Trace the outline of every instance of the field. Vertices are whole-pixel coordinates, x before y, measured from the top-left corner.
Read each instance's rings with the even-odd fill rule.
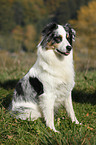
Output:
[[[55,125],[56,129],[60,131],[60,133],[55,133],[51,130],[45,126],[45,121],[42,119],[37,119],[39,120],[33,122],[23,121],[19,119],[18,120],[14,118],[11,117],[8,111],[8,107],[11,101],[13,93],[15,86],[19,79],[23,77],[35,61],[36,59],[36,55],[32,54],[26,54],[22,52],[22,53],[18,54],[14,53],[15,54],[11,54],[7,52],[0,52],[0,144],[3,145],[35,145],[89,145],[95,145],[96,143],[96,70],[88,71],[88,70],[81,72],[76,72],[76,77],[75,79],[76,83],[75,87],[73,91],[73,104],[76,115],[78,119],[82,124],[83,125],[76,125],[72,123],[65,110],[61,105],[61,107],[55,117]]]

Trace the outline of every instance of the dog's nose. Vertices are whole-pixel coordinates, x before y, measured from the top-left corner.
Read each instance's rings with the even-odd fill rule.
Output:
[[[67,46],[66,49],[69,51],[71,51],[72,47],[71,46]]]

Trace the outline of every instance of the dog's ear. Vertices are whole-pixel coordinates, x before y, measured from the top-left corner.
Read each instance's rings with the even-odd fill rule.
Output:
[[[55,23],[48,23],[50,24],[46,25],[42,32],[43,38],[40,44],[41,45],[43,46],[41,47],[46,47],[47,43],[50,42],[51,38],[52,40],[54,29],[55,31],[58,27],[59,26]]]
[[[49,34],[52,33],[56,28],[57,30],[57,26],[58,27],[56,23],[52,22],[52,23],[47,24],[44,28],[42,32],[43,37],[45,35],[49,36],[47,35],[51,35]]]
[[[70,24],[66,23],[64,26],[64,28],[67,33],[67,38],[70,44],[72,45],[72,40],[75,41],[75,39],[76,31],[72,28]]]

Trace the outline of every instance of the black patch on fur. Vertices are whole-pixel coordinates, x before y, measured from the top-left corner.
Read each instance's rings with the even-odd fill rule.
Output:
[[[18,95],[24,95],[24,92],[21,84],[23,83],[19,82],[18,82],[16,86],[16,91]]]
[[[60,36],[55,36],[53,39],[56,43],[60,43],[62,40],[62,36],[58,35]]]
[[[33,77],[29,77],[29,80],[30,84],[37,93],[37,95],[40,95],[44,93],[43,87],[42,83],[37,79],[39,78]]]
[[[44,38],[41,43],[42,47],[45,47],[48,41],[49,43],[50,41],[54,35],[53,33],[55,29],[56,30],[58,27],[59,26],[55,23],[50,23],[43,29],[42,34],[44,37]]]
[[[65,29],[69,37],[67,37],[67,39],[72,47],[72,40],[74,40],[75,36],[75,30],[71,28],[71,25],[67,23],[67,24],[64,25],[64,29]]]
[[[42,35],[46,35],[47,33],[47,36],[51,33],[56,29],[58,28],[57,24],[55,23],[48,23],[50,24],[46,25],[42,32]]]

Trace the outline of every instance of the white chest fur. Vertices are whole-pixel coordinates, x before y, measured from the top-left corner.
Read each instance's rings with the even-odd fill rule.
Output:
[[[69,93],[73,88],[75,83],[74,82],[74,75],[73,60],[72,53],[71,51],[70,55],[63,57],[65,56],[62,56],[60,57],[55,54],[53,50],[49,50],[46,52],[43,51],[42,48],[39,48],[38,53],[39,53],[37,61],[30,71],[30,75],[32,76],[33,75],[37,76],[41,81],[43,84],[45,92],[56,92],[54,93],[58,96],[62,95],[67,96],[67,92],[69,95]]]

